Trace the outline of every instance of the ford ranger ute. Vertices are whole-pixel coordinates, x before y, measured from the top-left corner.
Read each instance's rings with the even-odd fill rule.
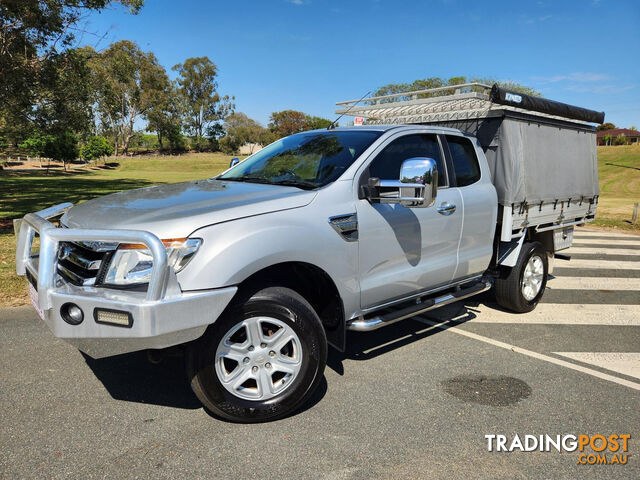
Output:
[[[328,345],[344,351],[348,330],[364,333],[494,288],[497,303],[516,314],[531,311],[541,299],[556,252],[571,246],[573,228],[595,218],[598,190],[594,123],[601,123],[605,114],[479,84],[468,84],[449,89],[436,89],[370,98],[363,104],[339,102],[337,113],[367,117],[367,125],[309,131],[282,138],[213,178],[120,192],[74,205],[67,203],[29,214],[17,222],[17,273],[27,277],[33,305],[53,333],[94,358],[184,346],[186,367],[193,391],[208,410],[225,419],[241,422],[271,421],[296,411],[312,394],[323,377]]]

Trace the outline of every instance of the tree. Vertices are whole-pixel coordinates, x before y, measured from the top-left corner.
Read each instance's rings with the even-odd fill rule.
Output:
[[[635,131],[639,131],[638,130],[636,127],[636,126],[633,125],[629,127],[629,130]]]
[[[616,126],[612,123],[608,122],[600,125],[595,129],[598,131],[603,131],[616,129]]]
[[[115,150],[117,156],[119,144],[122,146],[123,154],[127,153],[130,140],[134,134],[134,125],[139,118],[145,117],[149,110],[154,104],[157,98],[163,96],[168,88],[169,80],[163,67],[159,65],[155,55],[150,52],[143,52],[134,42],[123,40],[113,44],[106,50],[93,59],[91,64],[93,69],[95,86],[98,92],[98,110],[104,126],[113,129]]]
[[[97,160],[103,157],[113,154],[113,147],[108,142],[106,138],[99,136],[92,136],[84,146],[80,150],[80,154],[83,159],[88,162],[93,160]]]
[[[532,88],[520,84],[515,82],[506,81],[500,81],[490,78],[468,78],[463,76],[447,78],[433,77],[416,80],[410,83],[388,84],[378,88],[371,96],[383,96],[400,93],[459,85],[467,83],[482,83],[488,85],[496,84],[499,86],[512,91],[534,96],[540,96],[540,93]],[[419,94],[417,98],[427,98],[439,94],[439,92],[434,93],[429,93]],[[398,98],[402,100],[407,100],[411,98],[409,96]],[[386,99],[382,102],[392,101],[392,99]],[[473,87],[472,90],[477,90]]]
[[[620,134],[616,136],[614,142],[615,145],[624,145],[627,143],[627,139],[625,135],[624,134]]]
[[[177,152],[186,150],[186,140],[184,136],[179,125],[173,124],[167,128],[166,133],[166,138],[169,143],[169,145],[171,152]]]
[[[270,117],[270,121],[268,126],[271,131],[275,134],[278,139],[292,134],[308,130],[307,115],[302,112],[291,110],[285,110],[278,112],[273,112]]]
[[[227,153],[233,153],[237,152],[238,148],[246,144],[251,144],[250,153],[253,153],[253,149],[254,145],[259,143],[263,137],[264,128],[260,124],[243,113],[238,112],[230,115],[225,119],[225,128],[226,134],[220,142],[221,148]]]
[[[272,135],[265,138],[260,142],[264,145],[270,143],[276,139],[304,131],[309,130],[327,128],[333,121],[317,116],[313,116],[294,110],[285,110],[278,112],[273,112],[270,117],[270,121],[268,126]]]
[[[74,70],[78,65],[72,58],[69,62],[68,50],[73,44],[78,29],[77,24],[88,13],[99,11],[114,3],[118,3],[128,7],[131,13],[137,13],[142,5],[143,0],[46,0],[14,0],[0,2],[0,127],[8,137],[12,138],[14,145],[18,143],[17,138],[34,126],[35,116],[48,109],[47,104],[51,102],[51,90],[58,89],[57,93],[73,93],[74,87],[68,83],[70,79],[63,76],[67,68]],[[59,91],[60,87],[69,89],[65,92]],[[58,107],[64,107],[64,103],[57,102]]]
[[[147,123],[146,130],[150,132],[156,132],[160,149],[164,148],[163,140],[168,139],[172,150],[176,145],[176,129],[179,134],[182,130],[184,107],[181,95],[179,95],[176,83],[170,82],[164,88],[157,91],[154,100],[146,113]]]
[[[260,135],[258,143],[264,147],[276,141],[277,139],[276,135],[270,130],[266,128],[264,129],[263,129]]]
[[[173,68],[178,74],[179,91],[183,98],[185,109],[185,121],[188,131],[197,138],[195,139],[198,144],[207,128],[211,123],[220,121],[226,118],[234,110],[233,98],[227,95],[221,96],[218,92],[217,67],[207,56],[201,57],[188,58],[184,63],[175,65]]]
[[[604,145],[610,146],[611,145],[613,140],[613,136],[611,135],[605,135],[603,138]]]
[[[41,157],[45,155],[45,149],[47,144],[53,142],[55,138],[50,135],[45,135],[40,132],[35,132],[21,143],[19,145],[20,148],[27,151],[30,155]]]
[[[372,96],[384,96],[399,93],[443,87],[447,83],[444,79],[437,77],[428,77],[430,78],[416,80],[410,83],[391,83],[378,88],[378,89],[373,92]]]
[[[40,96],[37,107],[33,109],[31,116],[32,121],[40,130],[57,134],[69,130],[84,136],[88,134],[93,118],[92,106],[95,101],[95,94],[91,79],[91,73],[89,65],[90,58],[97,53],[90,47],[71,49],[61,55],[54,55],[42,74],[48,77],[47,83],[48,88],[42,90]]]
[[[316,129],[322,129],[326,128],[331,125],[332,121],[321,117],[307,115],[306,118],[307,125],[307,129],[311,130]]]
[[[482,77],[480,78],[472,78],[468,81],[473,82],[482,83],[487,85],[491,85],[496,84],[500,87],[510,91],[514,91],[520,93],[536,97],[540,97],[541,93],[531,87],[526,86],[516,82],[510,81],[502,81],[489,77]],[[466,77],[459,77],[464,79]]]
[[[50,136],[44,147],[44,156],[57,161],[62,161],[66,172],[67,163],[68,163],[78,158],[78,153],[77,138],[71,131],[67,130],[55,136]]]

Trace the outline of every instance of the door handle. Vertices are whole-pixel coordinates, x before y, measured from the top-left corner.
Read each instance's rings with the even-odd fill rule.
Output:
[[[456,209],[456,205],[448,202],[443,202],[438,208],[438,213],[442,214],[443,215],[448,216],[454,213]]]

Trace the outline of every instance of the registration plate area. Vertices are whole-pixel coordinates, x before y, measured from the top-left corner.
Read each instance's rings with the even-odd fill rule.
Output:
[[[569,227],[565,227],[560,229],[554,230],[554,250],[557,251],[569,248],[572,246],[573,238],[574,227],[573,226]]]
[[[39,298],[37,290],[32,284],[31,281],[28,285],[30,299],[33,306],[36,311],[41,319],[44,320],[44,315],[43,311],[40,307],[39,302]]]

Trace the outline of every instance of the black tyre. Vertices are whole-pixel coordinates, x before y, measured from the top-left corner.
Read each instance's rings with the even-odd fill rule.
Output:
[[[223,315],[210,327],[202,338],[191,344],[187,350],[187,371],[193,391],[207,409],[226,420],[247,423],[261,422],[279,419],[293,412],[305,402],[317,387],[322,378],[327,358],[327,342],[323,327],[315,311],[305,299],[294,291],[283,287],[269,287],[261,290],[229,307]]]
[[[517,263],[509,272],[506,277],[495,279],[495,296],[498,304],[507,309],[519,313],[523,313],[533,311],[544,294],[547,282],[548,266],[547,252],[539,242],[528,242],[523,244]]]

